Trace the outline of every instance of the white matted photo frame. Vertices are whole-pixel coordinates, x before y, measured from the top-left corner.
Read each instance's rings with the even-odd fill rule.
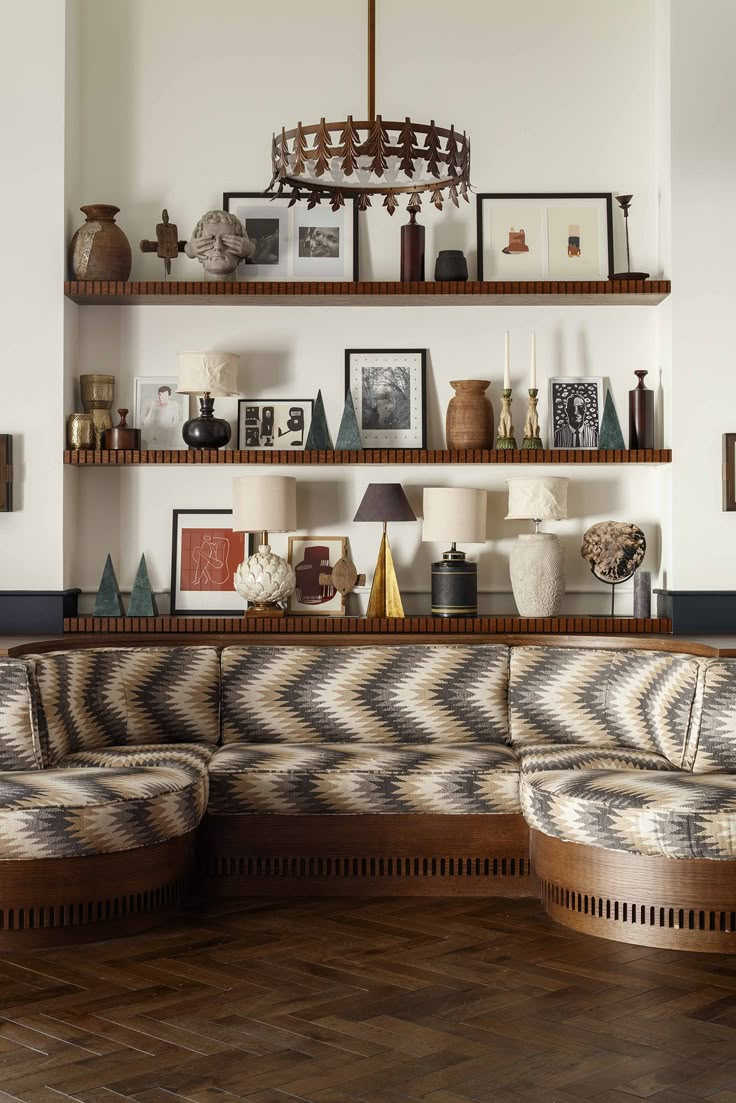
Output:
[[[171,615],[239,616],[245,612],[246,602],[234,589],[233,577],[237,568],[246,557],[246,533],[232,531],[232,509],[181,509],[173,511],[172,522],[171,609]]]
[[[334,586],[320,582],[320,575],[334,567],[338,560],[348,555],[348,537],[329,536],[296,535],[288,538],[288,562],[294,568],[296,577],[296,589],[289,600],[289,612],[309,615],[342,616],[345,612],[345,598]]]
[[[550,447],[557,449],[598,449],[604,394],[602,377],[550,377],[549,382],[549,415],[551,440]]]
[[[178,380],[177,376],[137,377],[134,382],[134,398],[133,427],[141,429],[141,450],[177,450],[188,448],[182,437],[182,427],[189,418],[189,396],[177,393]]]
[[[345,391],[352,396],[363,448],[426,448],[426,349],[347,349],[345,355]]]
[[[612,193],[479,193],[477,199],[478,279],[494,281],[574,280],[609,280],[614,270]]]
[[[359,255],[358,210],[356,200],[350,199],[336,212],[329,207],[329,195],[310,209],[305,201],[294,204],[289,196],[275,196],[271,193],[253,192],[224,192],[222,208],[239,218],[256,247],[255,256],[241,262],[236,275],[240,280],[341,282],[357,281],[359,277]]]
[[[312,420],[314,400],[278,399],[240,399],[238,403],[238,448],[248,450],[279,451],[295,451],[304,449]]]

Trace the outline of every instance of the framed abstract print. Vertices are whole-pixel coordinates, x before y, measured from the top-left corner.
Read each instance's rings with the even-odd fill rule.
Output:
[[[345,354],[345,390],[351,394],[360,432],[363,448],[394,448],[421,449],[426,447],[426,349],[348,349]]]
[[[603,408],[603,377],[554,377],[549,380],[549,414],[552,438],[551,447],[557,449],[599,449],[600,424]]]
[[[613,271],[613,240],[612,193],[482,193],[477,196],[478,279],[493,281],[577,280],[592,281],[609,279]]]
[[[304,449],[312,420],[314,400],[268,399],[240,399],[238,405],[238,448],[271,451],[282,450],[291,451]]]
[[[232,531],[232,510],[216,509],[184,509],[173,511],[172,536],[171,615],[187,615],[236,616],[245,613],[246,603],[234,589],[233,579],[236,569],[246,557],[246,533]]]
[[[340,616],[345,613],[345,598],[331,584],[320,581],[320,576],[334,567],[338,560],[347,556],[348,537],[330,536],[290,536],[288,542],[288,562],[294,568],[296,576],[296,589],[290,599],[289,612],[311,615]]]

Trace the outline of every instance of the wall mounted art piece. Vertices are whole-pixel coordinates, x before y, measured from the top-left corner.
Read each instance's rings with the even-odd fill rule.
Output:
[[[223,208],[238,217],[256,248],[253,256],[240,265],[237,276],[243,280],[290,281],[352,281],[359,279],[358,250],[358,209],[354,200],[348,200],[345,206],[333,212],[325,203],[310,208],[306,203],[294,203],[290,196],[279,197],[258,192],[224,192]]]
[[[110,556],[108,553],[96,597],[93,613],[95,617],[115,617],[124,615],[124,607],[114,567]]]
[[[322,393],[320,389],[315,400],[312,419],[305,446],[306,450],[333,450],[333,444],[327,421]]]
[[[554,377],[549,380],[549,405],[553,448],[598,449],[602,407],[603,377]]]
[[[13,439],[11,434],[0,434],[0,512],[11,512],[13,508]]]
[[[184,509],[173,511],[172,533],[171,615],[194,614],[218,616],[243,615],[247,603],[235,592],[233,580],[236,569],[245,558],[245,533],[232,531],[232,510],[217,509],[209,510]]]
[[[608,389],[606,395],[599,435],[599,449],[621,450],[625,448],[624,439],[610,389]]]
[[[349,349],[345,355],[345,385],[352,398],[358,423],[363,448],[426,448],[426,350],[420,349]]]
[[[174,450],[186,448],[182,435],[182,427],[189,418],[189,396],[185,394],[177,394],[178,376],[140,377],[135,379],[134,402],[134,423],[141,431],[141,450]]]
[[[345,598],[332,583],[320,582],[320,575],[331,572],[336,563],[347,556],[347,537],[290,536],[288,544],[288,562],[294,568],[296,576],[296,588],[290,599],[289,609],[293,613],[330,616],[345,615]]]
[[[128,604],[127,617],[149,617],[158,615],[156,599],[150,584],[145,555],[142,555],[139,564]]]
[[[357,451],[362,449],[363,445],[352,396],[349,390],[345,398],[345,402],[335,447],[338,450]]]
[[[478,279],[512,281],[521,280],[608,280],[613,268],[612,193],[482,193],[477,196]]]
[[[271,451],[281,450],[292,451],[305,449],[312,421],[314,400],[268,399],[240,399],[238,403],[238,448]]]
[[[726,433],[723,438],[723,511],[736,511],[736,433]]]

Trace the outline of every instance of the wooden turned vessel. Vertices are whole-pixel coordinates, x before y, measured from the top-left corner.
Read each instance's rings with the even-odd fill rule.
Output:
[[[450,382],[456,393],[448,404],[446,419],[446,430],[447,446],[449,450],[466,449],[490,449],[493,443],[494,421],[491,402],[485,393],[490,384],[489,380],[462,380]]]

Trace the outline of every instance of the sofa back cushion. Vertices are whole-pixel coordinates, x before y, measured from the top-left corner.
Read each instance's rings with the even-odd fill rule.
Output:
[[[736,659],[717,659],[704,664],[700,724],[692,743],[689,766],[696,772],[724,772],[736,773]]]
[[[74,751],[147,743],[190,742],[217,744],[219,732],[219,654],[216,648],[203,647],[144,648],[105,648],[52,653],[31,658],[38,702],[38,722],[44,760],[49,766]]]
[[[23,661],[10,658],[0,658],[0,772],[41,769],[42,761],[28,668]]]
[[[452,646],[442,645],[373,646],[357,647],[236,646],[224,649],[222,657],[223,713],[223,742],[270,743],[508,743],[507,689],[508,683],[508,648],[495,645]]]
[[[583,744],[598,747],[630,747],[659,753],[680,767],[688,738],[700,664],[695,658],[658,652],[555,647],[520,647],[512,650],[509,694],[511,739],[517,744]]]

